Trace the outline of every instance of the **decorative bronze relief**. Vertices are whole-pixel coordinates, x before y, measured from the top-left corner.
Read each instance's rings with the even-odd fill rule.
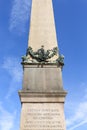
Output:
[[[26,56],[22,56],[22,63],[44,63],[42,64],[49,63],[56,63],[61,66],[65,65],[64,64],[64,56],[63,55],[59,55],[59,56],[55,61],[51,60],[53,61],[49,61],[49,59],[54,58],[52,57],[57,56],[58,51],[57,47],[52,48],[54,49],[49,50],[45,50],[43,44],[40,49],[38,49],[35,53],[32,48],[32,47],[29,46],[26,53]]]

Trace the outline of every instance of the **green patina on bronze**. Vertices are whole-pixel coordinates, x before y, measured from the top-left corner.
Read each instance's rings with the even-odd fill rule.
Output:
[[[59,63],[59,65],[64,66],[64,56],[63,55],[59,55],[58,59],[55,61]]]
[[[40,63],[48,63],[49,62],[49,58],[50,59],[56,55],[57,56],[58,51],[57,47],[52,48],[54,49],[48,50],[46,51],[44,48],[43,44],[40,49],[38,49],[35,53],[32,48],[32,47],[29,46],[28,48],[25,56],[22,56],[22,63],[29,63],[30,61],[34,63],[37,63],[35,62]],[[55,61],[51,61],[51,63],[56,63],[61,66],[65,65],[64,64],[64,56],[63,55],[59,55],[59,56]],[[29,59],[32,58],[32,60]]]
[[[42,45],[40,49],[38,49],[35,53],[31,47],[30,46],[27,50],[26,56],[29,55],[33,58],[31,59],[34,59],[38,61],[39,62],[47,62],[47,60],[51,58],[55,55],[57,55],[58,49],[57,51],[57,47],[56,47],[51,50],[44,51],[46,50],[44,50],[44,46]]]

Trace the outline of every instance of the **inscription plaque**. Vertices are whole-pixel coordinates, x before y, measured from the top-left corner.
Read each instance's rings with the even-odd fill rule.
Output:
[[[65,125],[63,110],[63,104],[61,103],[62,104],[54,103],[25,103],[22,108],[25,110],[22,111],[21,124],[21,130],[65,130]]]

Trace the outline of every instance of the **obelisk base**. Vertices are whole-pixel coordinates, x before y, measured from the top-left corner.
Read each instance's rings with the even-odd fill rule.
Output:
[[[23,90],[26,90],[26,93],[29,89],[29,92],[37,93],[37,92],[41,93],[45,92],[44,93],[50,92],[54,93],[55,92],[63,91],[62,75],[61,70],[62,72],[61,67],[62,66],[59,66],[55,63],[51,64],[53,63],[47,63],[43,64],[39,63],[24,63],[22,64],[23,66],[24,71],[23,76]]]
[[[64,113],[64,102],[66,94],[66,92],[52,93],[31,93],[27,91],[28,92],[24,92],[23,90],[18,92],[20,93],[19,94],[22,105],[21,116],[21,121],[20,130],[66,130],[65,120]]]

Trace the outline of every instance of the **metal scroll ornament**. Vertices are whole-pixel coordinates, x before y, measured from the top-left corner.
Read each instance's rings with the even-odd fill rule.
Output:
[[[58,51],[57,47],[52,48],[54,49],[48,50],[46,51],[44,48],[43,44],[40,49],[38,49],[35,53],[32,48],[32,47],[29,46],[26,53],[26,56],[22,56],[22,63],[49,63],[49,59],[50,59],[56,55],[57,56]],[[50,61],[50,63],[56,63],[61,65],[62,67],[64,65],[64,61],[62,60],[64,60],[64,56],[63,55],[59,55],[59,57],[54,61]]]

